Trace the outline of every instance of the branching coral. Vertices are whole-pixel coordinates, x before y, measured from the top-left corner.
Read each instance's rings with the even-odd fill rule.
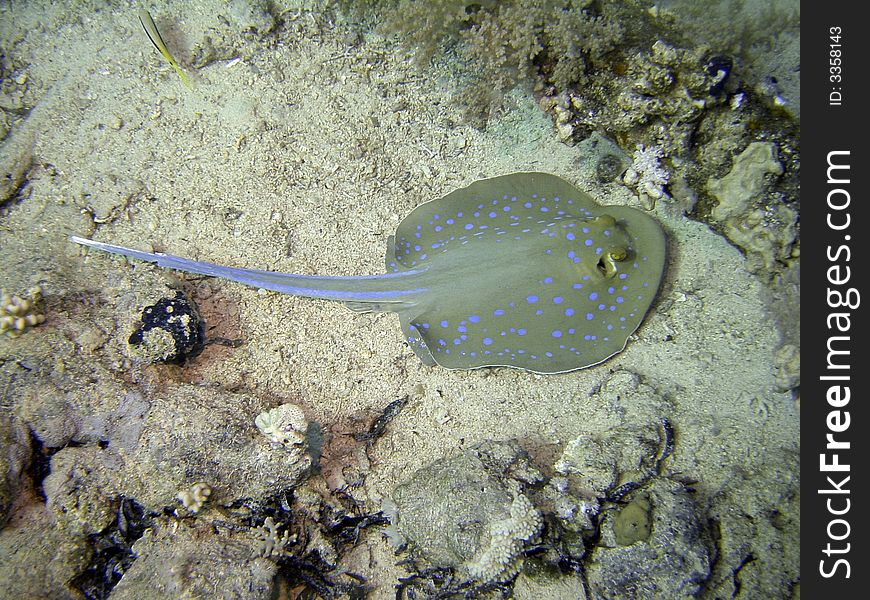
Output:
[[[646,146],[638,144],[633,156],[633,162],[622,179],[626,185],[637,187],[642,204],[649,210],[653,209],[656,200],[662,198],[665,194],[664,186],[668,183],[671,174],[660,164],[664,154],[659,146]]]
[[[7,293],[4,289],[0,295],[0,334],[5,333],[12,337],[17,337],[29,329],[45,322],[45,316],[41,310],[42,289],[37,286],[30,289],[27,296],[23,297]]]
[[[276,524],[272,517],[267,517],[264,521],[263,525],[258,531],[258,535],[260,539],[259,555],[267,558],[274,557],[279,557],[285,554],[287,547],[296,542],[296,536],[290,534],[288,530],[281,531],[280,525]]]
[[[553,64],[549,79],[559,89],[565,89],[575,84],[582,77],[589,66],[586,61],[593,63],[600,61],[606,54],[614,49],[623,36],[623,29],[617,22],[603,16],[596,16],[584,11],[566,8],[557,12],[544,22],[545,41],[550,59]]]
[[[211,486],[204,482],[197,482],[188,490],[181,491],[177,494],[177,498],[182,505],[192,513],[198,513],[207,501],[212,492]]]
[[[541,514],[520,490],[518,485],[514,485],[513,496],[508,518],[490,523],[488,543],[474,559],[466,563],[465,567],[470,577],[484,583],[508,580],[516,574],[522,562],[522,556],[524,549],[538,538],[543,525],[543,520]]]

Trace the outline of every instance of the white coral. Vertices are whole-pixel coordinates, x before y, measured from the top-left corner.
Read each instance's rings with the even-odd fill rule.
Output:
[[[255,419],[255,424],[263,435],[267,437],[272,443],[282,445],[288,448],[300,445],[304,443],[308,424],[303,411],[298,407],[292,404],[284,404],[273,409],[258,415]]]
[[[536,540],[542,529],[543,521],[540,513],[520,490],[518,484],[513,492],[513,500],[509,510],[510,517],[491,523],[489,531],[489,545],[473,559],[464,565],[470,577],[484,583],[507,580],[518,572],[522,559],[522,553],[527,544]]]
[[[281,531],[281,526],[275,523],[273,517],[267,517],[264,521],[263,525],[257,532],[259,539],[258,555],[268,558],[273,557],[278,557],[286,554],[287,548],[296,541],[296,534],[291,534],[288,530]]]
[[[670,178],[670,172],[661,165],[661,160],[664,156],[662,148],[656,145],[648,146],[639,143],[633,155],[633,162],[623,177],[623,182],[630,186],[636,186],[642,202],[647,209],[653,209],[655,201],[666,195],[664,188]]]
[[[208,499],[212,492],[211,486],[204,482],[197,482],[188,490],[181,491],[177,494],[177,498],[181,504],[192,513],[199,512]]]

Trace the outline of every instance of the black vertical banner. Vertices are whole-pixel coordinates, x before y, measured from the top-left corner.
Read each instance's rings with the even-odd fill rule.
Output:
[[[802,462],[801,523],[801,590],[806,598],[865,598],[870,584],[870,532],[867,525],[870,508],[870,412],[867,408],[870,376],[870,337],[866,315],[870,301],[868,286],[870,221],[867,208],[870,167],[866,145],[870,134],[870,99],[867,92],[870,29],[863,2],[834,1],[802,4],[801,53],[801,142],[802,336],[801,442]]]

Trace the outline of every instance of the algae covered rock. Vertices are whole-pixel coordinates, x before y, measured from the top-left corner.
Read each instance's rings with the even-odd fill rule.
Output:
[[[745,252],[750,270],[771,272],[775,270],[778,263],[786,264],[793,258],[797,229],[798,213],[792,208],[778,200],[766,200],[766,190],[768,178],[781,176],[784,167],[777,159],[776,145],[769,142],[753,142],[735,158],[731,171],[722,178],[707,180],[707,190],[720,202],[712,209],[712,217],[722,228],[727,238]]]
[[[117,471],[122,467],[122,459],[113,453],[107,453],[94,444],[80,447],[70,446],[59,451],[51,458],[51,471],[42,482],[46,500],[46,507],[52,511],[61,529],[76,535],[93,535],[106,528],[116,516],[119,491],[115,479]]]
[[[602,522],[600,543],[591,554],[587,572],[589,585],[594,597],[609,598],[657,599],[695,598],[710,576],[714,553],[709,534],[705,527],[706,519],[689,490],[681,484],[661,479],[653,482],[644,493],[637,493],[630,503],[605,516]]]
[[[0,529],[5,523],[10,510],[25,480],[24,472],[30,463],[32,452],[27,428],[7,411],[0,411]]]
[[[273,583],[278,567],[274,562],[257,556],[254,550],[256,542],[246,531],[237,532],[194,522],[185,523],[181,525],[162,519],[155,522],[132,547],[137,557],[110,595],[113,600],[196,598],[201,597],[242,598],[252,600],[274,598]]]
[[[398,513],[394,524],[415,550],[435,566],[454,569],[464,579],[482,583],[507,581],[515,576],[521,565],[523,552],[537,541],[543,525],[543,518],[524,491],[524,486],[541,478],[523,450],[514,442],[483,442],[453,458],[440,460],[416,472],[410,480],[397,488],[393,496]]]
[[[709,179],[707,186],[709,191],[718,198],[719,204],[713,209],[712,214],[717,221],[723,222],[742,216],[764,192],[765,174],[781,175],[784,167],[776,160],[776,147],[774,143],[755,142],[748,145],[744,151],[736,157],[730,172],[720,179]]]
[[[564,574],[555,569],[541,572],[530,573],[526,571],[519,574],[514,584],[511,598],[515,600],[537,600],[562,598],[576,600],[587,600],[582,578],[568,574]]]
[[[670,403],[659,391],[643,382],[637,374],[624,370],[613,373],[597,392],[590,396],[601,419],[605,414],[609,418],[605,426],[592,427],[568,441],[554,465],[555,472],[567,478],[590,497],[603,498],[619,486],[645,478],[656,466],[659,454],[666,441],[663,437],[662,422]]]
[[[52,515],[38,500],[27,504],[15,513],[15,527],[9,526],[0,531],[0,598],[60,600],[84,598],[75,587],[74,578],[84,570],[91,559],[93,551],[89,539],[84,536],[70,535],[68,531],[58,527]]]
[[[190,386],[170,387],[166,402],[153,402],[144,423],[137,448],[129,454],[126,491],[146,506],[151,507],[174,504],[178,493],[200,482],[208,484],[213,490],[210,501],[219,503],[238,498],[265,498],[281,490],[293,488],[307,476],[311,463],[310,457],[302,451],[288,452],[284,447],[275,447],[260,435],[253,423],[253,416],[262,411],[262,401],[245,394],[231,394]]]
[[[251,418],[263,409],[262,401],[249,395],[224,393],[195,386],[180,385],[164,387],[165,398],[145,398],[133,393],[128,394],[114,413],[90,416],[95,433],[90,437],[80,436],[76,439],[101,440],[102,444],[64,447],[52,457],[50,474],[45,481],[47,504],[63,526],[74,532],[94,533],[105,527],[114,513],[118,496],[134,498],[150,511],[158,511],[165,507],[180,507],[179,500],[189,509],[197,503],[183,501],[190,493],[193,500],[207,487],[210,491],[206,497],[213,503],[231,502],[239,498],[262,499],[296,486],[308,476],[312,460],[301,445],[289,452],[284,447],[271,444],[257,432]]]

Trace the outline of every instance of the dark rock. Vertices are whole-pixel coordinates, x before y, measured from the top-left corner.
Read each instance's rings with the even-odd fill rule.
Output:
[[[187,295],[180,291],[176,291],[175,296],[162,298],[154,304],[146,307],[142,312],[141,321],[142,325],[129,337],[129,344],[135,348],[135,354],[152,362],[159,362],[181,364],[197,355],[202,351],[205,341],[205,322],[197,306]]]

